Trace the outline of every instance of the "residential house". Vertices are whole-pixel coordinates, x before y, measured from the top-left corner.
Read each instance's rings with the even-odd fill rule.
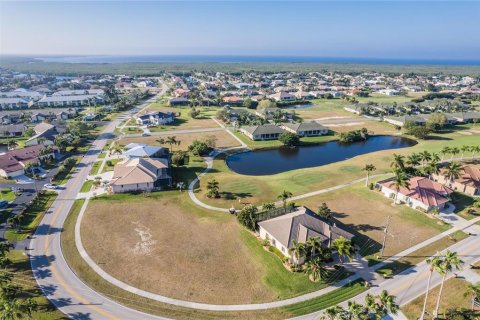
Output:
[[[9,137],[15,137],[22,136],[22,135],[26,129],[26,126],[23,124],[9,124],[7,125],[0,125],[0,137],[4,138]]]
[[[173,98],[169,99],[168,104],[171,106],[184,106],[189,104],[189,100],[187,98],[177,97],[178,98]]]
[[[289,251],[294,245],[294,241],[305,244],[310,238],[317,237],[319,238],[324,248],[329,247],[333,241],[341,237],[348,239],[353,239],[352,234],[337,226],[326,221],[309,209],[305,207],[300,207],[296,211],[267,220],[258,223],[260,237],[268,241],[288,258],[291,263],[301,264],[305,261],[303,257],[298,260]]]
[[[22,98],[15,97],[7,98],[0,97],[0,108],[3,109],[24,109],[28,107],[28,101],[27,101]]]
[[[155,126],[169,124],[174,122],[175,120],[175,113],[171,112],[163,112],[157,111],[159,112],[153,112],[145,114],[138,116],[135,117],[137,124],[142,125]]]
[[[52,95],[52,96],[41,98],[36,104],[40,107],[68,107],[66,106],[79,107],[100,104],[104,101],[100,96],[94,95]]]
[[[274,140],[278,138],[284,131],[279,127],[275,125],[269,124],[263,124],[265,125],[251,126],[245,126],[240,128],[240,132],[242,133],[252,140],[256,141],[257,140]]]
[[[264,118],[266,120],[274,120],[276,114],[280,115],[280,120],[285,121],[290,121],[293,119],[294,115],[293,113],[280,108],[265,108],[256,111],[255,114],[260,117]]]
[[[285,130],[296,134],[302,137],[326,135],[329,131],[329,129],[319,123],[315,121],[310,122],[296,123],[284,123],[279,126]]]
[[[403,127],[405,124],[410,122],[415,124],[416,125],[424,125],[426,124],[426,120],[422,117],[411,115],[404,115],[406,116],[392,117],[386,117],[385,116],[384,121],[392,124],[399,127]]]
[[[162,147],[156,146],[151,146],[144,144],[135,143],[131,143],[125,146],[125,150],[122,154],[128,158],[146,158],[144,157],[153,158],[164,158],[168,159],[169,155],[168,149]]]
[[[43,153],[44,145],[37,145],[9,151],[4,154],[0,155],[0,176],[6,178],[10,178],[18,176],[24,174],[24,170],[25,166],[29,163],[37,164],[44,160],[49,158],[53,158],[56,151],[56,149],[52,147],[52,152],[48,153]]]
[[[451,180],[447,177],[447,170],[443,167],[438,174],[432,174],[433,180],[447,186],[452,189],[466,194],[470,196],[476,196],[480,195],[480,165],[476,164],[466,164],[461,167],[458,178],[455,178]]]
[[[463,123],[480,122],[480,112],[463,112],[459,113],[453,113],[447,114],[452,117],[458,122]]]
[[[233,105],[239,105],[243,104],[244,100],[243,98],[235,96],[225,96],[227,97],[223,97],[223,100],[224,104]]]
[[[44,122],[35,125],[34,130],[36,134],[28,139],[25,143],[26,146],[45,145],[53,145],[56,137],[58,133],[54,125]]]
[[[278,92],[269,96],[269,98],[273,99],[278,102],[295,101],[296,99],[297,98],[293,95],[289,93],[284,91],[279,91],[281,92]]]
[[[153,158],[146,158],[134,157],[118,163],[114,166],[114,171],[112,180],[110,183],[110,192],[115,193],[135,192],[144,191],[151,191],[171,184],[171,177],[169,173],[169,164],[167,159]]]
[[[404,187],[400,187],[398,191],[397,202],[402,202],[415,209],[421,209],[427,212],[436,209],[440,210],[446,207],[449,201],[448,197],[453,191],[452,189],[430,179],[423,177],[413,176],[408,181],[408,188]],[[378,182],[377,186],[386,197],[393,199],[397,191],[392,178]]]

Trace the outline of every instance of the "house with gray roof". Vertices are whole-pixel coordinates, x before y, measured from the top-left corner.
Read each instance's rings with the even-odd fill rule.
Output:
[[[257,140],[273,140],[278,139],[278,137],[285,131],[279,127],[275,125],[269,124],[263,124],[265,125],[249,126],[244,126],[239,129],[241,133],[242,133],[252,140],[256,141]]]
[[[296,123],[283,123],[280,127],[285,130],[290,132],[295,133],[299,136],[303,137],[312,136],[317,136],[324,135],[328,134],[329,130],[328,128],[315,121],[310,122]]]
[[[386,117],[385,116],[384,121],[392,124],[399,127],[403,127],[406,123],[410,122],[415,124],[416,125],[424,125],[426,124],[426,120],[422,117],[413,115],[404,115],[406,116],[392,117]]]
[[[28,107],[28,101],[22,98],[16,97],[0,97],[0,108],[3,109],[23,109]]]
[[[339,237],[343,237],[347,239],[352,239],[353,235],[339,227],[334,223],[330,223],[325,220],[306,207],[299,207],[296,211],[264,221],[258,222],[260,238],[267,240],[287,257],[291,263],[303,264],[304,260],[302,257],[299,261],[295,261],[295,257],[290,254],[289,249],[293,247],[294,240],[298,243],[306,243],[311,237],[318,237],[325,248],[330,246],[333,241]]]

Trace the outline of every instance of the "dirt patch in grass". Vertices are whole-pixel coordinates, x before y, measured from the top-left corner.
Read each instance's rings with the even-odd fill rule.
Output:
[[[335,219],[357,235],[356,241],[360,247],[362,255],[367,256],[379,251],[384,235],[383,231],[388,215],[391,215],[388,235],[384,254],[388,257],[402,251],[435,235],[448,229],[450,227],[436,218],[432,218],[423,213],[414,210],[403,205],[393,205],[391,199],[385,198],[381,193],[367,189],[362,183],[339,190],[299,200],[297,204],[305,205],[314,210],[324,201],[333,210]]]
[[[462,279],[452,278],[445,282],[442,294],[442,298],[440,306],[440,310],[439,314],[441,319],[447,319],[443,316],[447,309],[453,308],[458,309],[462,308],[469,309],[470,307],[470,297],[464,297],[464,293],[468,286],[468,282]],[[422,295],[411,302],[401,307],[401,309],[408,319],[418,319],[421,313],[425,296]],[[428,314],[424,319],[432,319],[432,315],[435,307],[439,291],[439,286],[438,286],[429,291],[426,311],[427,309]]]
[[[97,263],[101,262],[102,268],[115,277],[142,289],[175,298],[201,302],[222,304],[231,303],[250,303],[274,299],[274,293],[262,283],[262,267],[251,258],[249,250],[240,237],[241,228],[233,218],[222,213],[199,212],[190,207],[182,206],[186,199],[174,195],[169,197],[147,198],[140,196],[112,197],[107,200],[94,200],[89,204],[82,226],[83,241],[88,252]]]
[[[180,150],[187,150],[189,145],[195,140],[201,140],[205,139],[210,136],[214,136],[217,138],[216,145],[217,148],[224,148],[238,146],[241,144],[228,133],[224,131],[214,131],[212,132],[190,133],[180,134],[176,134],[160,135],[144,137],[135,137],[123,138],[118,142],[122,145],[126,145],[130,143],[142,143],[152,145],[161,145],[156,141],[160,139],[165,139],[169,136],[175,136],[176,139],[180,141],[180,146],[172,146],[173,151]],[[161,144],[162,147],[170,148],[170,144]]]

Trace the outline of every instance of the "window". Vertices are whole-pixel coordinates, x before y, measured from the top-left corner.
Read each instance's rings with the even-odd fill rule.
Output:
[[[276,243],[275,239],[272,239],[272,245],[274,245],[275,247]]]

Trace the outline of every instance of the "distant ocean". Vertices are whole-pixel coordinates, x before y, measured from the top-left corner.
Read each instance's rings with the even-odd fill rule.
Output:
[[[35,59],[47,62],[76,63],[122,64],[120,63],[324,63],[353,64],[380,64],[405,65],[480,65],[480,60],[417,59],[359,58],[309,57],[311,56],[238,56],[216,55],[143,55],[144,56],[136,55],[126,56],[116,55],[86,55],[84,56],[52,56],[38,57]]]

